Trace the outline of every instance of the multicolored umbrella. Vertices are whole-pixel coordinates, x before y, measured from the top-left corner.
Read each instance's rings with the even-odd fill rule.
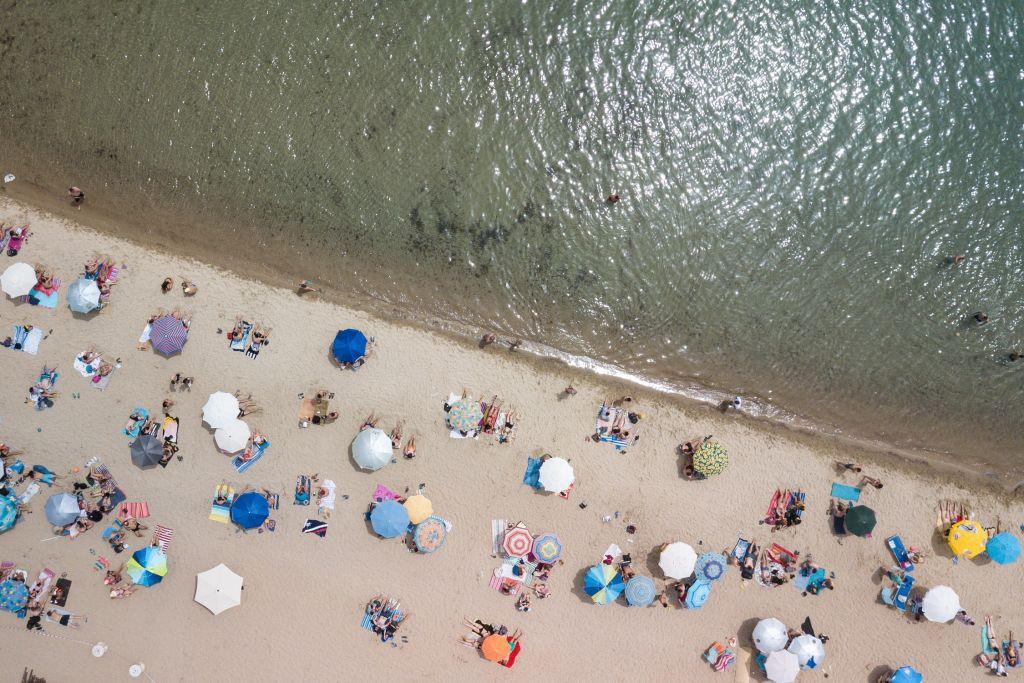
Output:
[[[726,469],[729,461],[727,451],[720,443],[712,441],[706,441],[697,449],[693,456],[693,462],[694,470],[707,477],[713,476],[721,473]]]
[[[403,505],[394,500],[385,500],[375,506],[370,516],[371,525],[375,533],[385,538],[393,538],[403,535],[408,528],[410,521],[408,512]]]
[[[15,524],[19,514],[19,500],[8,496],[0,496],[0,532],[3,532],[13,527]]]
[[[861,505],[857,505],[848,509],[845,515],[847,531],[855,535],[863,537],[871,533],[876,524],[875,512],[871,508]]]
[[[338,331],[334,340],[331,349],[332,355],[337,362],[342,363],[352,363],[365,356],[367,343],[367,337],[361,332],[352,328]]]
[[[923,675],[911,666],[903,666],[894,672],[889,679],[889,683],[922,683],[923,679]]]
[[[413,540],[418,550],[423,553],[431,553],[442,547],[445,543],[447,532],[447,528],[445,522],[442,518],[435,516],[431,516],[417,524],[413,533]]]
[[[182,321],[172,316],[164,316],[156,320],[151,324],[150,335],[150,341],[154,350],[164,355],[171,355],[181,351],[187,340],[188,331]]]
[[[607,604],[614,601],[624,590],[625,586],[621,575],[612,565],[598,564],[589,569],[584,578],[584,592],[591,597],[595,604]]]
[[[505,553],[511,557],[525,558],[532,550],[534,542],[532,534],[525,527],[519,526],[506,532],[503,542],[502,547]]]
[[[657,595],[657,590],[654,582],[651,578],[644,576],[635,576],[627,582],[624,592],[627,602],[632,606],[644,607],[652,603]]]
[[[694,567],[694,572],[698,579],[713,582],[719,580],[726,572],[728,564],[725,556],[720,553],[709,552],[701,554],[697,558]]]
[[[156,467],[159,463],[163,455],[163,442],[155,436],[149,435],[142,435],[133,442],[130,447],[131,461],[137,466],[142,469],[150,469]]]
[[[0,583],[0,608],[12,612],[17,612],[24,608],[28,601],[28,589],[23,582],[8,579]]]
[[[1000,532],[987,541],[986,551],[990,558],[998,564],[1010,564],[1016,562],[1021,554],[1021,543],[1014,535],[1009,532]]]
[[[69,525],[77,519],[81,511],[77,496],[64,492],[50,495],[44,507],[47,520],[55,527],[63,527]]]
[[[464,398],[451,405],[448,415],[447,420],[450,427],[461,432],[468,432],[476,430],[479,426],[483,418],[483,414],[479,402],[471,398]]]
[[[245,529],[259,528],[269,516],[269,505],[265,496],[255,491],[249,491],[238,496],[231,505],[229,513],[231,521]]]
[[[985,551],[988,538],[988,534],[980,524],[972,520],[964,520],[952,525],[948,533],[948,543],[955,556],[971,559]]]
[[[423,495],[417,494],[406,499],[404,506],[408,512],[411,524],[419,524],[428,518],[433,514],[433,510],[431,501]]]
[[[557,561],[561,557],[563,549],[562,545],[558,537],[553,533],[546,533],[537,536],[533,543],[532,552],[535,558],[540,562],[547,564],[552,564]]]
[[[699,609],[707,600],[711,592],[711,583],[703,580],[697,580],[688,587],[684,601],[684,606],[690,609]]]
[[[160,582],[167,573],[167,557],[159,548],[152,546],[147,546],[135,552],[125,565],[125,571],[135,584],[143,586],[151,586]]]
[[[99,288],[95,280],[84,278],[80,278],[71,284],[68,289],[67,296],[67,300],[70,308],[73,312],[82,313],[88,313],[99,308],[100,294]]]

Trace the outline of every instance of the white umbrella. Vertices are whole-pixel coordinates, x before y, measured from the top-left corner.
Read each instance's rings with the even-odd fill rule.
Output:
[[[243,579],[222,563],[213,568],[198,574],[194,600],[207,608],[215,615],[240,604],[241,593],[243,585]]]
[[[566,490],[574,483],[574,472],[570,463],[566,460],[560,457],[553,457],[544,461],[540,468],[539,475],[539,480],[541,484],[546,491],[558,493]]]
[[[376,471],[388,464],[392,457],[392,445],[389,437],[384,431],[377,428],[368,428],[360,431],[352,443],[352,449],[353,459],[362,469]]]
[[[660,555],[659,566],[667,577],[674,579],[681,580],[692,575],[697,557],[696,553],[690,545],[680,542],[675,542],[667,545]]]
[[[820,665],[825,659],[825,650],[822,641],[818,638],[809,634],[804,634],[795,638],[790,644],[787,650],[797,656],[801,669],[813,669]]]
[[[0,277],[0,286],[3,292],[14,298],[28,294],[38,281],[36,273],[33,267],[25,263],[18,262],[8,267]]]
[[[216,429],[227,425],[237,420],[240,409],[238,398],[228,393],[219,391],[210,395],[206,403],[203,407],[203,420],[212,428]]]
[[[100,300],[100,290],[95,280],[88,279],[83,277],[75,281],[69,286],[67,294],[67,301],[72,311],[79,313],[88,313],[98,308]]]
[[[251,434],[249,426],[243,421],[237,418],[232,422],[227,424],[219,428],[215,431],[215,441],[218,448],[227,453],[235,453],[245,448],[247,444]]]
[[[787,629],[785,625],[779,620],[774,618],[767,618],[758,622],[753,631],[753,638],[756,648],[762,653],[766,654],[784,649],[788,640]]]
[[[922,602],[922,610],[927,619],[934,622],[943,623],[952,620],[961,608],[959,597],[953,589],[947,586],[937,586],[927,591]]]
[[[799,661],[797,655],[785,650],[778,650],[770,653],[765,663],[765,670],[769,681],[776,683],[791,683],[795,680],[799,673],[800,669]]]

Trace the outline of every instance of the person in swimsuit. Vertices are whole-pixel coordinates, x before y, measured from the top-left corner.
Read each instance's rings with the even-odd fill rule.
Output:
[[[164,279],[161,285],[161,291],[166,295],[173,287],[173,279],[169,277]]]
[[[69,626],[73,628],[78,628],[80,624],[89,621],[86,615],[63,614],[55,610],[50,610],[45,613],[49,618],[64,626]]]
[[[79,209],[85,198],[85,192],[80,188],[76,186],[72,186],[68,188],[68,195],[70,198],[72,205]]]

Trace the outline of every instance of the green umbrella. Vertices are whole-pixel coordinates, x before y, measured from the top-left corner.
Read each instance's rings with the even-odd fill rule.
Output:
[[[876,524],[875,512],[871,508],[861,505],[849,508],[845,515],[847,531],[858,536],[867,536],[874,528]]]
[[[709,441],[703,443],[696,451],[693,456],[693,460],[694,470],[707,477],[713,476],[721,473],[726,469],[729,460],[726,449],[718,442]]]

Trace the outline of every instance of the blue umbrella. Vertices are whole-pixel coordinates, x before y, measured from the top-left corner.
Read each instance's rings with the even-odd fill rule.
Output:
[[[655,598],[657,593],[655,585],[651,578],[644,576],[635,576],[627,582],[625,589],[625,596],[628,603],[632,606],[644,607],[652,603]]]
[[[1010,564],[1016,562],[1020,556],[1022,550],[1020,541],[1012,534],[1006,531],[997,534],[987,541],[986,552],[993,561],[999,564]]]
[[[695,564],[694,572],[699,579],[711,582],[717,581],[725,574],[727,566],[727,561],[724,555],[720,553],[709,552],[701,554],[697,558]]]
[[[684,602],[685,606],[690,609],[698,609],[705,603],[709,596],[711,591],[711,583],[703,580],[697,580],[688,588]]]
[[[245,529],[252,529],[261,526],[269,515],[269,506],[265,497],[258,492],[250,491],[236,498],[230,509],[230,520]]]
[[[363,357],[366,352],[367,339],[363,333],[352,328],[338,331],[331,347],[333,357],[340,363],[352,363]]]
[[[393,538],[404,534],[408,528],[410,521],[407,509],[401,504],[394,500],[387,500],[375,506],[370,516],[371,525],[375,533],[385,538]]]
[[[584,577],[584,592],[591,597],[595,604],[606,604],[614,601],[623,591],[625,587],[621,574],[614,567],[602,563],[594,566],[589,569]]]
[[[23,582],[9,579],[0,583],[0,608],[12,612],[17,612],[26,606],[28,599],[28,589]]]
[[[50,497],[45,504],[45,512],[47,520],[55,527],[63,527],[69,525],[77,519],[81,511],[77,496],[67,493],[58,493]]]
[[[18,509],[19,501],[14,498],[6,496],[0,496],[0,533],[13,527],[19,514]]]
[[[904,666],[895,671],[889,679],[890,683],[922,683],[923,679],[922,674],[910,666]]]
[[[160,583],[168,571],[166,554],[155,546],[147,546],[136,551],[125,564],[125,571],[135,584],[148,587]]]

